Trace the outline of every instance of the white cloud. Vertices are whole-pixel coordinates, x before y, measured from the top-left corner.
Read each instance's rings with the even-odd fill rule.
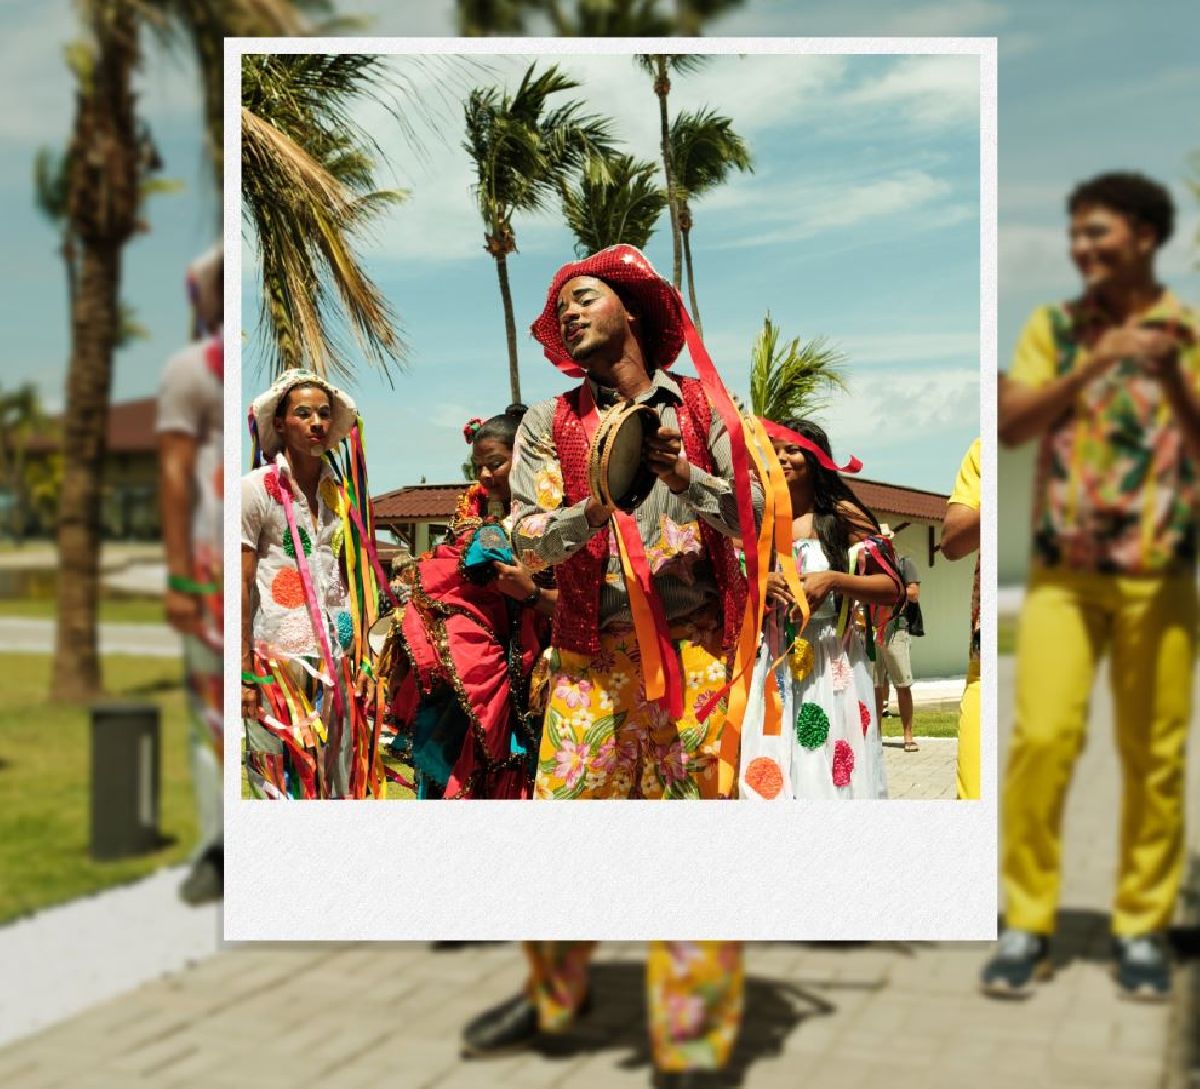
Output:
[[[899,441],[915,434],[933,434],[941,430],[958,427],[966,420],[977,420],[979,413],[979,372],[977,368],[930,371],[910,369],[850,377],[848,393],[837,395],[823,415],[829,432],[838,436],[838,442],[850,447],[865,440],[878,442],[880,436],[896,432]],[[904,428],[895,426],[902,417]]]
[[[846,95],[844,101],[851,106],[877,106],[900,111],[908,120],[924,126],[943,126],[951,124],[976,124],[979,114],[979,65],[975,56],[908,56],[900,59],[878,78],[865,82]]]
[[[977,333],[908,333],[900,332],[854,335],[843,338],[833,337],[839,347],[844,350],[853,365],[906,363],[953,359],[977,359],[979,352],[979,337]]]
[[[724,243],[722,248],[739,248],[806,239],[830,230],[842,231],[865,222],[892,218],[907,231],[917,225],[910,215],[919,209],[935,213],[934,225],[953,224],[964,220],[973,210],[949,203],[937,204],[950,196],[951,186],[947,181],[919,170],[903,170],[881,178],[854,183],[844,179],[828,178],[819,186],[796,183],[773,194],[748,182],[734,193],[722,194],[723,199],[758,208],[756,231]]]

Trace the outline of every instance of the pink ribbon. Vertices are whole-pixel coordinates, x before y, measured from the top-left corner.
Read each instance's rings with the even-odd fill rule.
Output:
[[[280,491],[287,521],[292,538],[296,559],[314,632],[319,640],[326,669],[332,680],[332,688],[335,710],[340,721],[344,715],[344,705],[325,624],[316,599],[315,590],[295,518],[290,481],[280,480]],[[278,467],[271,470],[279,477]]]

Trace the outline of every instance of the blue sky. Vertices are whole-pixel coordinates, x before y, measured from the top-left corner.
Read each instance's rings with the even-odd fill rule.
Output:
[[[678,81],[673,106],[712,102],[750,139],[761,169],[695,208],[699,296],[713,355],[735,392],[742,386],[750,338],[768,307],[788,335],[830,334],[851,354],[854,398],[826,415],[837,446],[862,456],[872,477],[945,490],[973,427],[962,406],[964,374],[976,364],[974,223],[955,219],[974,199],[971,151],[974,120],[952,113],[963,88],[944,72],[863,58],[806,85],[803,64],[787,74],[788,96],[716,70]],[[709,27],[712,35],[998,35],[1000,44],[1000,360],[1006,359],[1025,314],[1038,302],[1071,293],[1075,283],[1064,253],[1062,197],[1076,179],[1112,167],[1138,167],[1169,182],[1181,207],[1179,238],[1162,256],[1163,277],[1192,302],[1200,296],[1195,260],[1196,204],[1185,185],[1188,154],[1200,146],[1193,119],[1200,83],[1188,33],[1163,33],[1193,23],[1195,14],[1184,0],[1156,4],[1153,20],[1132,18],[1128,4],[1094,0],[1085,9],[1066,0],[1038,3],[980,1],[827,5],[749,0],[739,12]],[[419,478],[453,479],[465,449],[457,435],[462,413],[485,413],[507,401],[500,299],[462,175],[439,179],[435,167],[448,150],[433,142],[429,178],[396,145],[399,180],[415,192],[367,260],[404,318],[413,364],[385,402],[378,382],[361,384],[376,490]],[[37,380],[50,407],[60,407],[67,342],[63,277],[53,232],[33,211],[30,179],[35,149],[66,140],[71,118],[71,94],[60,51],[75,29],[70,4],[9,0],[0,10],[6,53],[5,84],[22,104],[0,116],[0,191],[5,209],[0,319],[6,334],[1,383]],[[182,269],[213,237],[218,201],[199,153],[199,104],[186,58],[165,56],[152,42],[139,89],[168,174],[187,183],[184,195],[158,198],[147,213],[150,229],[127,250],[125,295],[152,334],[118,358],[113,396],[121,399],[153,393],[162,363],[187,328]],[[561,383],[524,334],[554,267],[569,256],[569,241],[546,220],[517,222],[520,253],[512,260],[526,400],[553,393]],[[449,34],[451,3],[397,4],[366,0],[344,8],[376,15],[373,33]],[[611,94],[601,72],[584,73],[607,106],[636,98],[639,110],[620,127],[637,154],[652,157],[644,79],[622,61]],[[746,245],[746,222],[763,234],[798,232],[788,243]],[[427,224],[437,221],[450,252],[431,261]],[[661,231],[649,248],[660,269],[668,266],[669,243]],[[767,222],[794,195],[798,216]],[[860,212],[857,222],[828,223],[848,206]],[[906,405],[918,411],[914,426],[892,416]],[[457,146],[458,117],[446,144]],[[784,98],[798,108],[779,117]]]
[[[848,350],[850,390],[823,416],[838,449],[854,449],[877,477],[936,487],[944,474],[937,449],[911,442],[911,429],[941,431],[950,451],[967,445],[977,429],[978,377],[978,62],[976,57],[760,56],[713,58],[701,72],[674,80],[672,108],[716,106],[731,117],[755,156],[756,170],[695,204],[692,244],[706,344],[731,391],[747,396],[750,346],[767,310],[788,336],[825,334]],[[367,378],[354,388],[366,423],[373,487],[382,489],[421,478],[453,480],[466,451],[460,426],[468,417],[500,412],[509,400],[503,316],[494,263],[482,248],[482,228],[472,195],[473,167],[461,145],[461,114],[452,102],[441,139],[426,140],[428,162],[402,167],[400,180],[413,194],[380,231],[368,260],[380,286],[401,312],[411,348],[411,369],[391,391],[383,380]],[[565,382],[527,333],[556,268],[573,257],[574,240],[556,213],[514,220],[519,252],[509,259],[525,401],[531,403],[562,390]],[[649,81],[626,56],[545,56],[538,67],[556,62],[583,84],[574,95],[613,118],[628,151],[653,159],[658,139],[657,105]],[[433,102],[445,69],[390,57],[399,77]],[[411,163],[403,137],[380,111],[364,111],[366,122],[397,165]],[[531,58],[502,56],[471,80],[515,86]],[[666,215],[647,249],[657,268],[670,272],[670,239]],[[253,341],[244,357],[243,391],[249,397],[262,385]],[[256,270],[247,261],[244,314],[255,319]],[[912,391],[910,425],[902,427],[892,412]]]

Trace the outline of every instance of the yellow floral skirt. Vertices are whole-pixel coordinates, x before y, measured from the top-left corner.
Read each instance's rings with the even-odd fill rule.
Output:
[[[600,635],[600,652],[591,656],[557,649],[552,653],[550,688],[535,785],[536,799],[598,799],[631,798],[654,799],[713,798],[717,796],[717,754],[725,717],[723,701],[703,723],[696,718],[699,704],[726,684],[727,671],[717,629],[688,624],[672,628],[673,645],[680,658],[684,684],[684,714],[675,722],[665,708],[646,699],[636,639],[631,629],[605,630]]]

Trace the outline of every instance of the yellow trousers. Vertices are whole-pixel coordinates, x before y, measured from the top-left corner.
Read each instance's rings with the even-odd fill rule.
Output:
[[[1195,584],[1191,576],[1131,577],[1045,569],[1034,572],[1021,614],[1018,630],[1015,725],[1002,791],[1002,874],[1008,926],[1040,933],[1052,932],[1060,889],[1061,824],[1066,791],[1084,738],[1089,698],[1100,657],[1109,650],[1117,748],[1123,774],[1118,877],[1113,912],[1113,932],[1124,937],[1166,928],[1172,916],[1184,862],[1184,755],[1190,716],[1197,608]]]
[[[980,659],[974,656],[969,663],[966,684],[960,705],[958,725],[956,779],[957,799],[978,800],[980,795],[981,761],[980,724]]]
[[[737,942],[680,942],[656,941],[649,943],[646,978],[651,1050],[655,1067],[660,1070],[719,1069],[726,1064],[741,1023],[744,989],[742,946]],[[588,966],[596,944],[592,942],[525,942],[524,948],[530,968],[529,992],[538,1009],[540,1027],[547,1032],[562,1032],[571,1024],[588,988]]]

